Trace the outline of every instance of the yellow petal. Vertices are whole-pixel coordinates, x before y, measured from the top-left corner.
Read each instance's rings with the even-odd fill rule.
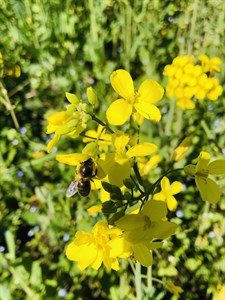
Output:
[[[182,183],[177,181],[176,181],[172,183],[170,187],[170,192],[173,196],[174,195],[181,192],[182,190]]]
[[[178,146],[174,151],[172,158],[172,160],[178,161],[182,159],[186,153],[191,143],[191,139],[190,137],[186,137]]]
[[[159,221],[161,222],[157,222],[154,224],[153,225],[152,231],[154,231],[154,238],[164,239],[174,234],[177,229],[178,226],[174,223],[167,221]],[[161,203],[163,202],[159,202],[157,203]]]
[[[86,161],[89,157],[89,155],[85,154],[78,153],[74,153],[72,154],[66,154],[56,155],[56,160],[62,163],[74,166],[78,165],[81,162]]]
[[[162,190],[165,194],[168,190],[170,185],[170,183],[169,179],[165,176],[164,176],[160,183],[161,185]]]
[[[152,258],[152,254],[150,250],[143,244],[139,243],[141,244],[138,244],[132,245],[133,250],[134,254],[134,258],[139,261],[140,264],[146,267],[151,266],[153,261]]]
[[[114,185],[116,185],[120,187],[123,186],[123,181],[125,178],[129,178],[130,174],[131,168],[130,162],[126,159],[121,159],[118,161],[116,161],[113,163],[109,173],[108,174],[108,178],[110,183]]]
[[[50,123],[47,125],[46,134],[50,134],[54,132],[55,132],[55,131],[57,127],[57,126]]]
[[[146,102],[149,103],[153,103],[151,104],[158,102],[162,98],[164,93],[164,89],[161,87],[159,83],[153,80],[149,79],[147,79],[141,84],[138,90],[138,94],[140,94],[140,101]]]
[[[58,112],[53,114],[48,117],[47,118],[48,122],[52,124],[53,125],[59,125],[66,121],[70,115],[71,114],[69,114],[65,111],[60,111],[62,112]]]
[[[172,211],[176,210],[177,206],[177,201],[174,196],[168,196],[166,200],[168,209],[171,211]]]
[[[149,217],[151,221],[158,221],[162,219],[162,218],[166,216],[167,212],[167,210],[165,202],[160,201],[150,200],[145,203],[141,212],[144,215]]]
[[[101,212],[102,210],[102,205],[94,205],[90,207],[87,209],[88,214],[90,215],[94,215]]]
[[[47,148],[47,152],[50,153],[51,152],[53,147],[56,145],[60,138],[60,135],[59,134],[55,134],[52,140],[48,143]]]
[[[126,153],[127,157],[132,158],[130,157],[139,156],[146,156],[151,154],[155,152],[158,148],[155,144],[149,143],[145,142],[147,143],[144,143],[138,144],[130,148]]]
[[[136,102],[134,105],[135,109],[144,117],[147,119],[152,120],[158,122],[160,121],[161,117],[161,113],[160,111],[155,105],[147,103],[148,102]]]
[[[161,192],[154,194],[153,199],[159,201],[165,201],[166,199],[165,195],[161,190]]]
[[[66,249],[66,255],[69,260],[75,261],[79,258],[77,256],[79,252],[79,246],[75,245],[73,241],[72,243],[69,244]]]
[[[117,221],[116,222],[116,226],[117,226],[121,229],[127,231],[133,231],[136,229],[140,229],[144,227],[145,223],[145,218],[140,214],[130,214],[132,215],[127,215],[121,218]]]
[[[211,203],[215,203],[219,201],[220,197],[220,190],[218,186],[214,181],[209,178],[203,178],[200,176],[196,176],[196,184],[199,191],[203,200]]]
[[[198,174],[198,171],[205,170],[209,169],[208,168],[208,163],[210,159],[210,154],[206,152],[202,151],[201,153],[200,151],[200,154],[198,158],[198,162],[196,166],[196,171]]]
[[[110,77],[110,81],[112,86],[117,93],[123,98],[128,100],[133,98],[134,96],[134,88],[133,81],[130,75],[130,73],[125,70],[120,69],[113,72]]]
[[[212,162],[208,165],[209,173],[212,174],[218,175],[223,174],[225,174],[225,159],[220,159],[216,160]]]
[[[106,114],[108,122],[112,125],[122,125],[128,120],[131,115],[132,111],[132,105],[129,104],[129,103],[122,99],[117,99],[119,100],[114,101],[109,107],[106,112]]]

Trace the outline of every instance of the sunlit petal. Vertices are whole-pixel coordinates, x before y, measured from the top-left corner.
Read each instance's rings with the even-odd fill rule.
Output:
[[[49,154],[52,150],[52,148],[56,145],[60,138],[60,135],[59,134],[55,134],[52,140],[51,139],[47,146],[47,151]]]
[[[181,192],[182,190],[182,183],[177,181],[176,181],[172,183],[170,187],[170,192],[173,196],[174,195]]]
[[[151,154],[155,152],[158,148],[155,144],[149,143],[145,142],[147,143],[144,143],[138,144],[130,148],[126,153],[127,156],[131,158],[131,157],[138,156],[146,156]]]
[[[143,81],[138,90],[138,94],[140,94],[140,100],[149,103],[155,103],[162,99],[164,93],[164,89],[160,86],[160,84],[153,80],[149,79],[146,79],[148,80]]]
[[[161,117],[161,113],[160,111],[155,105],[147,103],[148,102],[136,102],[134,105],[135,108],[141,115],[147,119],[152,120],[157,122],[160,121]]]
[[[125,70],[120,69],[113,72],[110,77],[110,81],[112,86],[117,93],[123,98],[128,100],[133,98],[134,96],[134,86],[133,81],[130,75],[130,73]]]
[[[160,183],[161,185],[162,191],[166,192],[169,188],[170,184],[170,183],[169,179],[165,176],[164,176]]]
[[[66,154],[56,155],[56,160],[62,163],[74,166],[78,165],[81,162],[85,161],[90,157],[86,154],[78,153],[75,153],[71,154]]]
[[[132,111],[132,105],[129,104],[129,103],[122,99],[117,99],[119,100],[114,101],[109,107],[106,112],[107,119],[110,124],[115,125],[122,125],[128,120],[131,115]]]
[[[168,196],[167,199],[167,206],[170,211],[172,211],[176,210],[177,206],[177,201],[174,196]]]
[[[62,112],[58,112],[53,114],[48,117],[47,118],[48,122],[54,125],[59,125],[66,121],[70,115],[71,114],[69,114],[65,111],[60,111]]]
[[[208,163],[210,159],[210,154],[206,152],[202,151],[201,153],[200,151],[200,154],[198,158],[198,162],[196,166],[196,172],[203,170],[207,170],[208,166]]]

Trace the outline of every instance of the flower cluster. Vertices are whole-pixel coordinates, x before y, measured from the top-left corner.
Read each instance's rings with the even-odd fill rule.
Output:
[[[54,136],[48,144],[47,150],[49,153],[59,140],[61,135],[65,134],[73,138],[78,137],[81,132],[86,129],[87,125],[91,118],[89,112],[89,108],[88,104],[83,101],[82,99],[78,99],[76,95],[70,93],[66,93],[67,100],[71,103],[66,107],[66,111],[62,111],[55,113],[51,115],[47,118],[48,122],[47,130],[47,134],[50,134],[54,133]]]
[[[200,64],[196,64],[193,56],[184,55],[176,57],[170,65],[166,65],[164,69],[164,75],[168,77],[168,83],[166,88],[166,92],[169,98],[173,98],[177,99],[177,106],[183,109],[193,109],[195,106],[195,99],[200,100],[207,98],[213,101],[217,100],[222,93],[222,87],[219,83],[218,79],[214,76],[216,72],[220,72],[220,67],[221,62],[219,58],[215,57],[210,59],[205,55],[200,55],[199,58]]]
[[[101,212],[104,214],[105,220],[97,222],[91,232],[78,231],[75,235],[75,239],[67,246],[66,253],[68,259],[78,262],[78,266],[82,271],[89,266],[97,270],[102,264],[108,269],[119,270],[119,259],[126,258],[134,259],[146,267],[152,265],[152,250],[161,247],[164,240],[175,233],[177,225],[167,219],[167,212],[176,210],[178,203],[174,196],[182,191],[182,184],[177,181],[171,183],[167,176],[176,170],[171,169],[174,163],[180,161],[185,155],[192,141],[188,136],[178,145],[171,156],[172,163],[170,168],[153,183],[149,179],[152,170],[161,162],[162,158],[157,152],[158,148],[154,143],[147,141],[142,141],[138,134],[131,134],[141,126],[144,119],[159,122],[161,118],[161,112],[155,105],[163,96],[165,90],[155,81],[149,78],[143,81],[136,92],[134,88],[134,83],[130,75],[127,71],[121,69],[113,72],[110,77],[111,86],[119,94],[119,98],[111,103],[106,111],[106,121],[97,119],[95,111],[95,105],[98,101],[97,96],[93,88],[87,88],[87,95],[88,103],[71,93],[65,93],[69,103],[65,111],[58,112],[48,117],[47,134],[55,133],[47,148],[49,153],[62,135],[66,135],[72,138],[78,137],[82,134],[82,138],[85,145],[81,153],[57,154],[55,160],[76,167],[76,173],[69,187],[68,197],[77,194],[86,198],[93,189],[97,190],[96,204],[88,210],[90,215]],[[193,59],[187,56],[176,58],[173,64],[165,68],[165,73],[169,74],[172,85],[176,79],[177,84],[166,88],[174,96],[181,87],[181,77],[186,74],[182,81],[182,89],[185,85],[195,89],[195,93],[190,96],[188,100],[194,95],[200,99],[200,93],[197,89],[204,74],[208,79],[208,86],[213,78],[207,77],[206,72],[212,76],[214,72],[219,70],[219,62],[201,58],[203,63],[202,67],[194,65]],[[202,151],[196,165],[189,165],[184,168],[186,173],[194,178],[203,199],[212,203],[218,201],[219,197],[218,186],[207,175],[212,174],[224,174],[225,160],[218,160],[208,164],[210,157],[208,153]],[[111,125],[121,125],[119,129],[112,130]],[[210,95],[211,88],[206,91],[206,95]],[[92,119],[92,127],[88,128]],[[98,125],[93,128],[94,121]]]

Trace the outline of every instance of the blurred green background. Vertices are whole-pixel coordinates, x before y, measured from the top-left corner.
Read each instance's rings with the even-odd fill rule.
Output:
[[[125,262],[119,272],[108,272],[101,267],[97,272],[90,269],[80,272],[75,263],[68,261],[64,252],[66,246],[79,228],[89,230],[102,216],[89,216],[86,211],[91,205],[100,203],[95,193],[87,200],[81,200],[77,197],[68,200],[65,196],[65,191],[75,172],[74,168],[55,162],[55,148],[52,154],[46,154],[46,145],[50,138],[46,134],[46,115],[64,109],[66,103],[65,92],[75,93],[80,97],[85,97],[86,87],[94,86],[100,100],[99,117],[104,118],[104,111],[114,95],[109,83],[109,73],[118,68],[126,68],[138,83],[148,77],[158,80],[165,88],[166,80],[162,75],[164,66],[171,63],[173,58],[181,54],[217,56],[222,60],[222,71],[219,75],[220,85],[225,86],[225,4],[223,0],[193,1],[125,0],[121,1],[99,0],[72,1],[68,0],[1,0],[0,15],[0,51],[2,55],[0,87],[0,294],[0,300],[19,299],[116,299],[136,299],[132,271]],[[219,204],[209,206],[202,201],[192,182],[180,174],[169,179],[182,181],[187,189],[177,197],[179,202],[178,211],[169,215],[180,227],[178,233],[169,240],[163,248],[154,253],[153,276],[162,280],[170,279],[185,290],[179,299],[220,299],[216,295],[225,283],[225,245],[224,241],[225,225],[224,217],[225,205],[224,188]],[[163,114],[163,120],[159,125],[144,123],[142,133],[145,138],[158,144],[163,160],[152,176],[154,180],[168,166],[172,149],[184,134],[193,136],[192,150],[179,166],[190,163],[203,149],[215,157],[223,157],[225,152],[225,101],[224,94],[215,102],[205,101],[194,110],[181,112],[176,108],[169,126],[170,101],[166,97],[159,104]],[[155,281],[150,291],[143,289],[144,299],[178,299],[163,288],[161,284]],[[61,138],[57,146],[60,153],[79,152],[82,148],[82,139]],[[224,187],[225,179],[220,177],[217,182]],[[181,120],[183,125],[179,128]]]

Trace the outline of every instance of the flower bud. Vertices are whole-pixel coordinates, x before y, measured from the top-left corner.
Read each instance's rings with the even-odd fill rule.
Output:
[[[90,104],[94,105],[97,104],[98,98],[97,100],[97,96],[93,88],[92,87],[88,87],[86,91],[88,100]]]

